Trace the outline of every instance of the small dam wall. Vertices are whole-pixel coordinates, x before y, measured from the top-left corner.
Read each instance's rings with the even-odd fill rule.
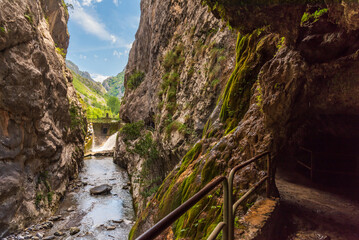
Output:
[[[118,131],[120,127],[120,123],[118,121],[114,122],[113,122],[107,121],[109,122],[92,122],[93,128],[93,136],[94,146],[92,147],[100,146],[112,135]]]

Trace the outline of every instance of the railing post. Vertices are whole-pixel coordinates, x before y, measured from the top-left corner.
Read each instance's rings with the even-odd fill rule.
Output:
[[[233,169],[230,173],[228,180],[228,219],[228,240],[234,240],[234,230],[233,205],[233,181],[234,173]]]
[[[267,175],[268,177],[266,183],[266,195],[268,199],[270,196],[271,179],[272,178],[271,163],[271,157],[270,153],[268,153],[267,158]]]
[[[228,184],[228,180],[227,178],[223,180],[223,221],[225,224],[224,228],[223,229],[222,240],[228,240],[229,230],[229,224],[228,226],[229,220],[228,215],[230,207],[229,204],[229,193],[230,195]]]

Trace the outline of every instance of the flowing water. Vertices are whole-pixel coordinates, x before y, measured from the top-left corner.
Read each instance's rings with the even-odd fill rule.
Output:
[[[94,147],[92,148],[92,152],[99,152],[104,151],[113,150],[113,149],[115,146],[116,142],[117,132],[115,133],[109,137],[105,143],[101,146]],[[94,144],[94,141],[93,142]]]
[[[80,174],[79,179],[75,184],[74,189],[66,195],[64,200],[61,204],[58,213],[61,216],[62,220],[54,222],[54,226],[44,234],[51,237],[56,231],[66,232],[70,227],[77,227],[82,231],[72,237],[68,234],[60,239],[116,239],[123,240],[128,239],[128,235],[133,223],[134,217],[134,213],[131,194],[128,188],[128,177],[127,172],[113,163],[113,159],[109,157],[92,157],[84,160],[84,167]],[[96,196],[90,195],[90,188],[103,184],[108,184],[112,187],[111,194],[107,195],[100,195]]]

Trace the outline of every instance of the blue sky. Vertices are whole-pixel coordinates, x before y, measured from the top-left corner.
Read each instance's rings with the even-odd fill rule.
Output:
[[[70,16],[68,27],[70,35],[70,42],[67,55],[67,59],[72,61],[79,66],[80,70],[89,72],[94,79],[98,81],[102,81],[109,76],[115,76],[124,69],[127,63],[129,51],[134,40],[140,18],[140,0],[65,0],[66,3],[72,5],[73,9],[69,8]]]

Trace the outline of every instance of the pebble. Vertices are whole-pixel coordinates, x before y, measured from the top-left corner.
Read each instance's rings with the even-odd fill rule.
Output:
[[[66,234],[60,231],[57,231],[53,234],[56,236],[62,236]]]
[[[52,228],[53,226],[53,222],[49,221],[47,223],[46,221],[43,225],[43,228],[48,229]]]
[[[71,227],[70,230],[70,235],[74,235],[80,232],[80,229],[76,227]]]
[[[43,234],[39,232],[35,235],[38,236],[36,237],[43,238]]]
[[[61,215],[56,215],[58,216],[53,216],[48,220],[53,221],[57,221],[61,219]]]
[[[107,226],[106,229],[112,231],[110,230],[115,230],[117,228],[114,226]]]
[[[124,220],[122,219],[118,220],[112,220],[113,223],[118,223],[119,224],[124,222]]]
[[[71,207],[66,210],[69,212],[73,212],[75,210],[73,209],[75,208]]]
[[[51,240],[55,239],[55,236],[48,236],[44,238],[42,239],[44,240]]]

